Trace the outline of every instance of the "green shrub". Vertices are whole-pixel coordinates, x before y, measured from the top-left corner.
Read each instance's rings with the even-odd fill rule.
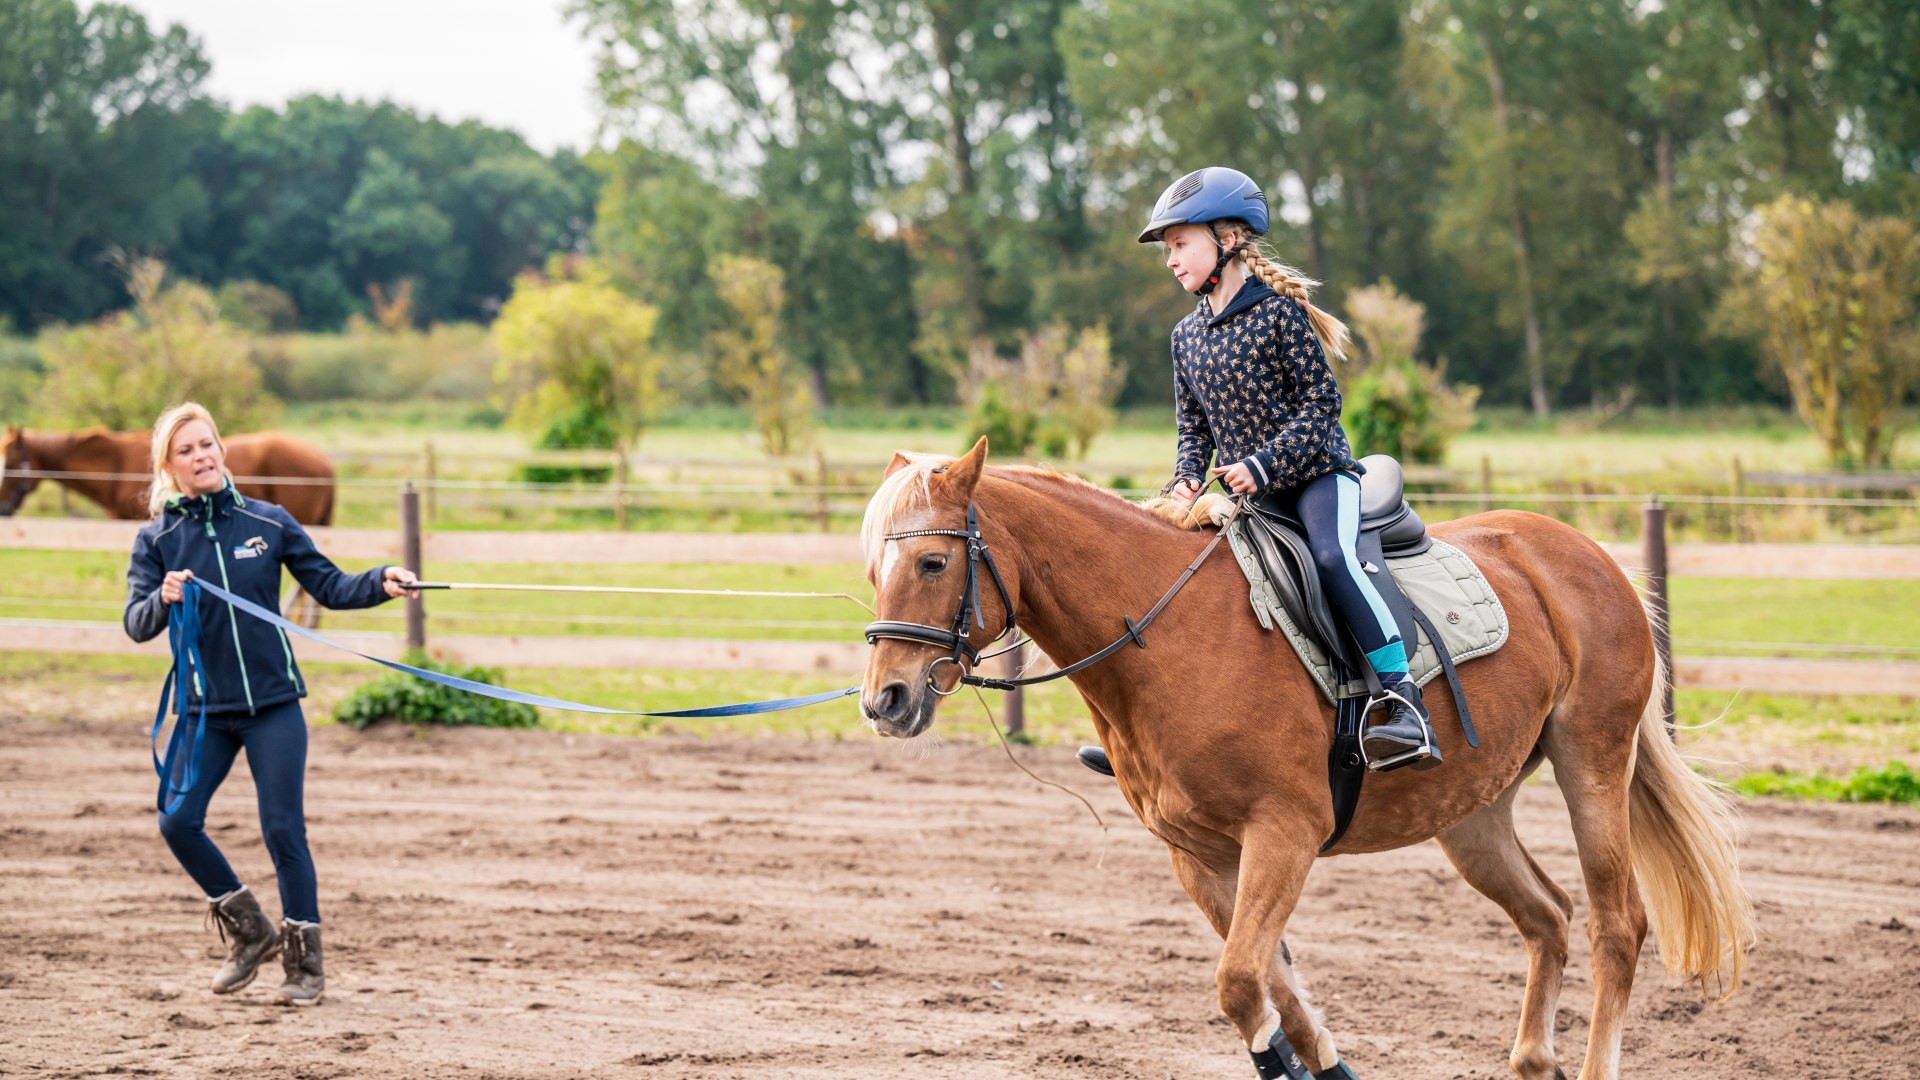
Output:
[[[1920,803],[1920,778],[1903,761],[1894,761],[1881,767],[1860,766],[1844,780],[1821,771],[1809,774],[1780,769],[1767,772],[1746,774],[1734,780],[1731,785],[1735,791],[1747,796],[1772,796],[1833,801],[1892,803]]]
[[[538,712],[528,705],[485,697],[394,671],[354,691],[334,709],[334,720],[359,731],[383,721],[423,724],[499,727],[538,727]],[[432,671],[496,686],[503,676],[499,669],[449,665],[430,660],[417,651],[407,656],[406,663]]]
[[[614,449],[616,437],[608,417],[591,402],[582,402],[572,411],[554,420],[535,443],[535,449],[548,450]],[[533,464],[518,467],[519,480],[535,483],[561,483],[574,482],[607,483],[613,475],[610,467],[550,465]]]

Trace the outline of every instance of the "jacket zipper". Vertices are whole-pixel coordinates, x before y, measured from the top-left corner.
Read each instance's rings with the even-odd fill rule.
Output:
[[[237,621],[232,612],[229,612],[229,624],[243,681],[243,687],[250,714],[257,714],[251,693],[250,679],[247,673],[245,657],[238,634]],[[212,508],[210,503],[205,528],[209,538],[213,541],[221,573],[223,588],[232,591],[228,575],[221,543],[212,521]]]

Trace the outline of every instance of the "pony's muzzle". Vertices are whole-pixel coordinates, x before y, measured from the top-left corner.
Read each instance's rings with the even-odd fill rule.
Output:
[[[862,698],[862,710],[877,733],[899,737],[910,737],[917,734],[925,725],[924,700],[907,681],[896,679],[885,684],[872,694]]]

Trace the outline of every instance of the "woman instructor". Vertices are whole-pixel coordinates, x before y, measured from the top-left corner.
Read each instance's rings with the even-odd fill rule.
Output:
[[[284,632],[258,619],[242,618],[225,604],[200,604],[201,662],[188,694],[175,705],[182,725],[205,709],[205,729],[196,763],[182,752],[163,783],[159,829],[175,856],[205,894],[230,953],[211,984],[215,994],[233,993],[252,982],[259,966],[279,953],[286,977],[274,996],[282,1004],[313,1004],[324,991],[317,885],[305,834],[303,790],[308,734],[299,702],[308,692]],[[137,536],[129,568],[124,628],[135,641],[148,641],[167,630],[170,605],[182,602],[184,583],[196,576],[270,609],[277,609],[282,565],[320,604],[333,609],[367,608],[404,594],[415,576],[403,567],[383,566],[356,576],[344,573],[318,551],[301,526],[281,506],[241,497],[225,467],[223,447],[213,417],[199,404],[185,403],[163,413],[153,430],[151,520]],[[203,829],[208,803],[243,748],[254,779],[262,834],[275,868],[283,918],[278,931]],[[180,797],[169,807],[169,789]]]

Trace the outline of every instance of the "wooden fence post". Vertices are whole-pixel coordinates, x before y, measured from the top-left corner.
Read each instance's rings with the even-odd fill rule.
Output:
[[[1643,558],[1647,574],[1647,592],[1656,652],[1668,674],[1665,686],[1661,688],[1663,715],[1671,737],[1675,720],[1671,639],[1668,593],[1666,510],[1655,495],[1643,508]]]
[[[628,456],[624,450],[616,449],[615,482],[615,517],[617,530],[625,531],[629,528],[628,511],[628,496],[627,487],[629,479],[629,463]]]
[[[412,482],[408,480],[401,495],[402,555],[404,565],[418,577],[422,575],[422,547],[420,525],[420,498]],[[409,650],[425,650],[425,622],[424,599],[417,593],[405,600],[406,632],[406,643]]]
[[[426,521],[431,524],[437,523],[437,465],[434,445],[431,440],[427,440],[424,449],[424,480],[426,507],[425,512]]]
[[[1732,507],[1732,524],[1733,542],[1742,543],[1746,541],[1745,515],[1746,509],[1743,500],[1745,496],[1745,471],[1740,457],[1736,456],[1732,459],[1732,493],[1734,501]]]
[[[1492,496],[1492,468],[1490,455],[1483,455],[1481,460],[1480,479],[1481,507],[1483,512],[1494,510],[1494,504]]]
[[[1024,688],[1016,686],[1008,693],[1006,701],[1006,734],[1010,739],[1024,733]],[[1027,646],[1023,645],[1008,652],[1005,657],[1006,677],[1010,679],[1019,677],[1023,669]]]
[[[816,481],[818,486],[817,517],[820,530],[824,533],[831,532],[830,506],[828,488],[830,480],[826,458],[823,449],[815,449]]]

